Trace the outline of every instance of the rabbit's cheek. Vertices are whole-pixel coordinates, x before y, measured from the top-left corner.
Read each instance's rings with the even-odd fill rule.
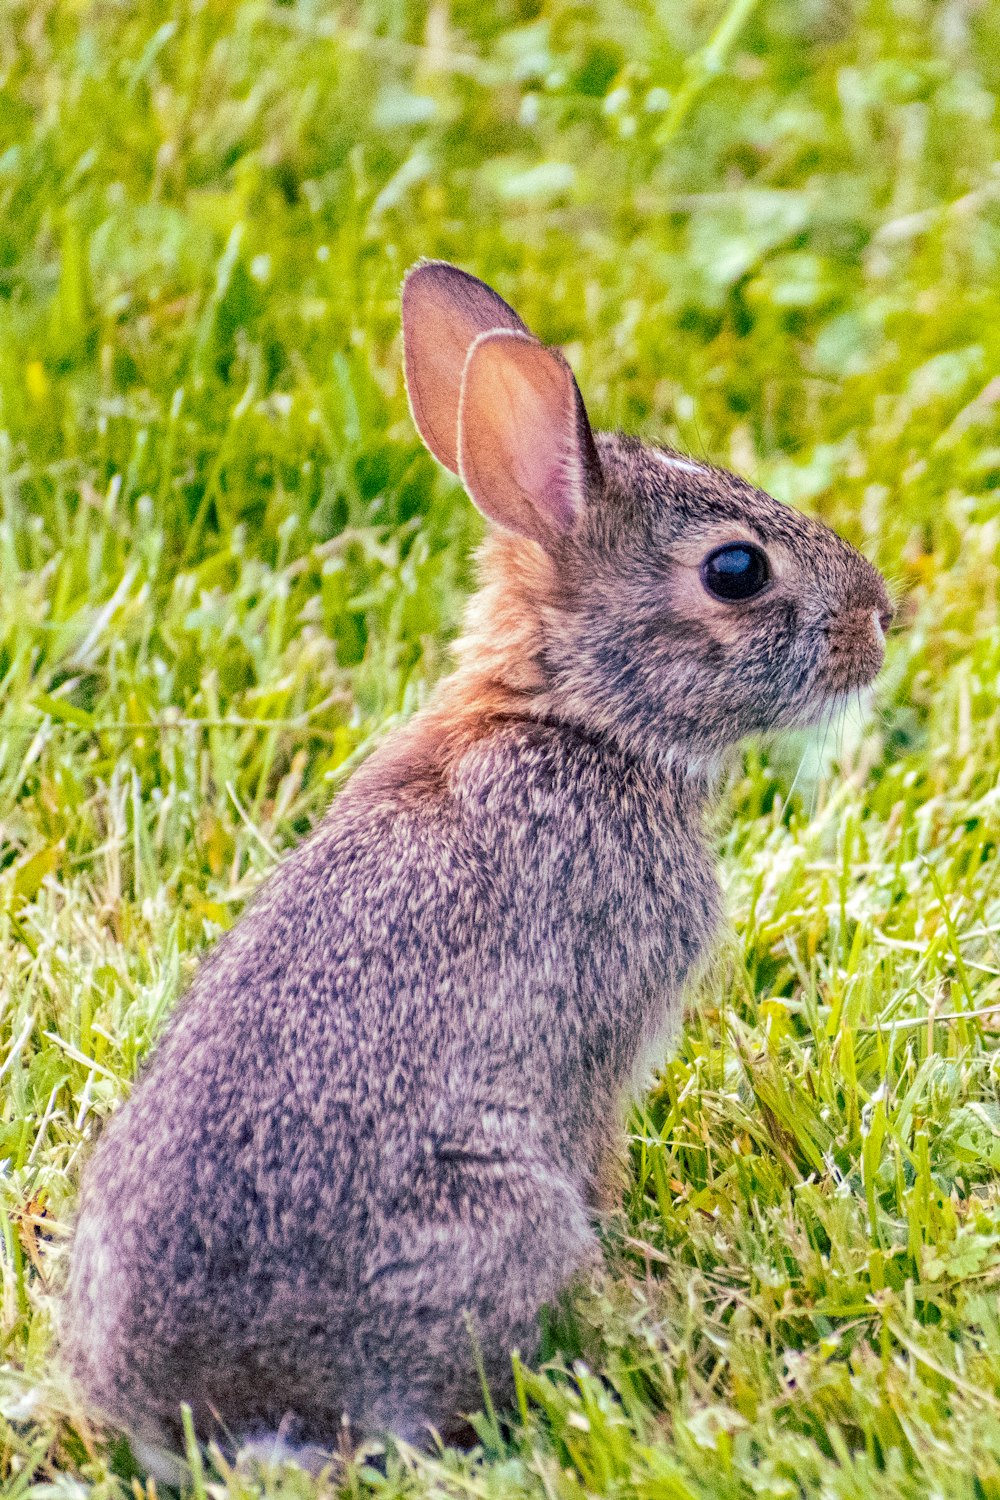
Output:
[[[748,611],[755,607],[714,599],[706,592],[695,569],[685,568],[672,579],[668,597],[671,618],[700,627],[701,632],[729,652],[745,645],[752,618]]]

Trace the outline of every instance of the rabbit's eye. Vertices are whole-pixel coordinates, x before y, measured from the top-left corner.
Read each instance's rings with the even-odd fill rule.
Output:
[[[748,543],[725,544],[710,552],[701,564],[701,579],[708,592],[724,601],[740,601],[748,599],[761,592],[769,580],[770,572],[767,556],[760,548]]]

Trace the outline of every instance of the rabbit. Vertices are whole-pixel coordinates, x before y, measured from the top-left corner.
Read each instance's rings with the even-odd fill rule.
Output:
[[[177,1451],[183,1402],[200,1437],[325,1454],[351,1436],[460,1441],[486,1381],[496,1403],[513,1397],[512,1352],[536,1356],[540,1313],[596,1261],[607,1161],[617,1148],[627,1103],[676,1026],[685,988],[710,955],[722,912],[709,814],[728,751],[747,735],[815,722],[876,677],[893,608],[879,572],[838,535],[729,473],[626,435],[593,433],[570,366],[482,281],[445,262],[418,263],[402,287],[404,366],[412,417],[428,449],[457,476],[489,525],[454,667],[421,710],[354,773],[315,832],[282,864],[199,970],[129,1099],[105,1128],[85,1175],[64,1306],[64,1349],[89,1402],[147,1455]]]

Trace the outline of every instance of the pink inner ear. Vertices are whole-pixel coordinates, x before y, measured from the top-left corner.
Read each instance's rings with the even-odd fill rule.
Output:
[[[571,393],[561,379],[558,389],[534,389],[529,397],[512,406],[512,419],[519,424],[517,445],[512,458],[512,465],[518,486],[540,512],[546,516],[558,531],[570,530],[582,509],[584,500],[580,478],[575,427],[575,414],[567,398]]]
[[[489,520],[544,544],[556,533],[570,531],[580,516],[586,500],[587,474],[580,443],[589,430],[572,373],[562,356],[525,334],[494,331],[479,337],[470,352],[463,378],[459,420],[459,469],[472,499]]]

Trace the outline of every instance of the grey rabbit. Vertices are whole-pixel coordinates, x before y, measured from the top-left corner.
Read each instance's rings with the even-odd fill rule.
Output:
[[[280,868],[202,966],[129,1099],[105,1129],[85,1176],[64,1311],[64,1342],[72,1368],[95,1410],[130,1433],[141,1455],[178,1449],[180,1403],[187,1402],[199,1436],[329,1451],[343,1434],[459,1439],[482,1398],[474,1341],[496,1402],[512,1398],[511,1352],[537,1354],[539,1315],[596,1256],[595,1222],[628,1098],[676,1025],[684,984],[705,960],[720,922],[720,897],[707,818],[724,753],[748,734],[815,722],[877,675],[892,607],[880,573],[836,534],[729,473],[624,435],[593,433],[571,369],[485,284],[449,264],[426,261],[408,273],[402,295],[405,371],[413,418],[431,453],[457,475],[490,525],[454,668],[428,704],[357,770],[318,829]]]

